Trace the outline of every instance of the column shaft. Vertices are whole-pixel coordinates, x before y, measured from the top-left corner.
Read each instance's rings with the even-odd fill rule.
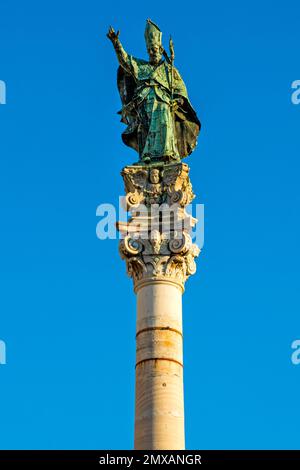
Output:
[[[137,290],[137,314],[136,347],[135,434],[135,449],[150,450],[154,449],[169,450],[185,449],[184,432],[183,366],[182,339],[182,293],[180,287],[167,281],[161,280],[155,280],[147,283]]]

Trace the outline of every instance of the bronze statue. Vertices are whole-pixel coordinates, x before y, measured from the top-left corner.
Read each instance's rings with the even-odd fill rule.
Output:
[[[119,30],[117,34],[111,26],[107,35],[115,49],[120,66],[118,70],[117,83],[123,107],[119,113],[123,116],[121,120],[128,126],[122,135],[123,142],[134,149],[139,153],[139,164],[145,164],[161,162],[174,163],[187,156],[194,150],[201,125],[189,100],[186,87],[178,71],[174,66],[174,50],[172,40],[170,40],[170,58],[162,46],[162,32],[149,18],[146,23],[145,38],[150,61],[138,59],[127,53],[124,49],[119,39]]]

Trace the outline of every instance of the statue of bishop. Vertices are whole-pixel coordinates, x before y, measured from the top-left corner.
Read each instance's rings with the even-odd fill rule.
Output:
[[[174,46],[170,39],[170,58],[162,45],[162,33],[156,24],[149,19],[146,23],[145,36],[146,44],[149,57],[149,61],[136,58],[126,52],[119,39],[119,30],[117,34],[110,26],[107,36],[112,42],[120,65],[118,71],[117,80],[118,88],[122,102],[121,119],[127,126],[122,135],[123,142],[139,153],[139,164],[148,164],[162,162],[168,163],[179,162],[193,151],[197,143],[197,138],[201,125],[199,120],[189,100],[186,87],[178,71],[174,66]]]

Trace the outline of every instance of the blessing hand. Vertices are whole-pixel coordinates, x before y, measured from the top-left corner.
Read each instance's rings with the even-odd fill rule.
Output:
[[[115,32],[113,27],[111,26],[110,25],[109,30],[107,34],[107,37],[113,42],[114,42],[118,39],[120,32],[118,29],[117,33]]]

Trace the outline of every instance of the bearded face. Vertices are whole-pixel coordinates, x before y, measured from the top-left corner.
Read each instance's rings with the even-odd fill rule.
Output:
[[[162,50],[161,46],[157,44],[154,44],[150,46],[148,50],[149,58],[149,62],[154,65],[156,65],[161,61],[162,55]]]

